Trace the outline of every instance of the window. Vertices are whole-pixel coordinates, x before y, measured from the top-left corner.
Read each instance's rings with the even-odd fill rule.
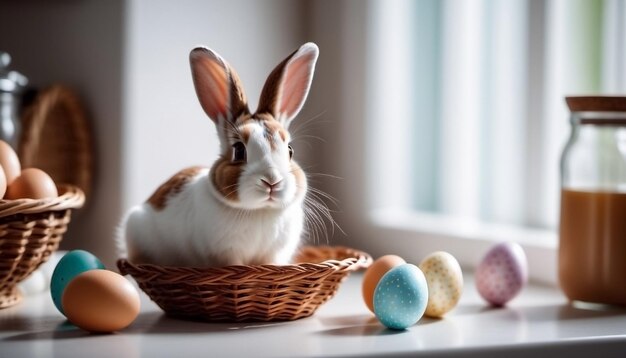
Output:
[[[441,240],[439,246],[454,245],[459,253],[478,246],[461,241],[472,239],[488,243],[494,240],[514,240],[523,243],[531,261],[531,277],[553,282],[556,278],[556,253],[559,200],[559,156],[569,134],[568,114],[564,101],[565,95],[626,92],[626,5],[621,1],[523,1],[470,0],[466,1],[394,0],[370,2],[371,30],[368,34],[368,94],[367,149],[368,207],[376,209],[371,217],[378,225]],[[461,261],[476,261],[477,253],[461,254]]]

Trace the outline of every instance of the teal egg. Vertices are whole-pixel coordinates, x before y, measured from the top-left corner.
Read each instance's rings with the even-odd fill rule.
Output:
[[[374,298],[373,302],[375,315],[382,324],[391,329],[401,330],[411,326],[417,322],[424,314],[428,301],[428,288],[426,279],[423,273],[419,268],[412,264],[403,264],[392,269],[385,274],[380,280],[374,291]]]
[[[50,288],[52,299],[55,305],[60,312],[65,315],[62,305],[62,298],[64,290],[71,280],[80,274],[87,271],[97,269],[105,269],[105,268],[101,261],[94,255],[84,250],[75,250],[66,254],[60,259],[53,272],[50,285]]]

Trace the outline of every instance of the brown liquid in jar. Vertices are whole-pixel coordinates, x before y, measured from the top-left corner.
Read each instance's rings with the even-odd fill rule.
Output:
[[[563,189],[561,194],[560,242],[559,253],[559,276],[561,287],[568,298],[583,301],[626,305],[626,193],[581,191]]]

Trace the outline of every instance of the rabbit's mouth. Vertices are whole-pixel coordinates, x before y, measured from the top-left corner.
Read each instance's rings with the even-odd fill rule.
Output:
[[[285,208],[288,204],[285,197],[284,192],[280,191],[268,191],[264,196],[261,202],[261,207],[265,208],[274,209],[281,209]]]
[[[278,206],[282,206],[283,202],[280,196],[277,192],[270,192],[264,201],[267,205],[271,207]]]
[[[263,203],[270,203],[281,204],[284,198],[284,181],[278,181],[271,183],[265,180],[261,179],[261,184],[257,186],[263,197]]]

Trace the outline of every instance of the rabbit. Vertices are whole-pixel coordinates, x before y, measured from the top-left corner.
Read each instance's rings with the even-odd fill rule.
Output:
[[[130,262],[154,264],[166,266],[215,267],[232,265],[289,264],[300,245],[305,216],[304,203],[308,188],[307,178],[303,170],[293,158],[289,125],[302,108],[310,89],[319,52],[316,44],[307,42],[281,62],[270,74],[262,90],[258,107],[255,113],[250,112],[242,85],[236,72],[222,57],[209,48],[197,47],[190,52],[191,73],[196,93],[202,108],[216,126],[220,144],[220,155],[211,168],[193,167],[180,171],[159,187],[146,202],[131,209],[122,221],[120,243],[122,253]]]

